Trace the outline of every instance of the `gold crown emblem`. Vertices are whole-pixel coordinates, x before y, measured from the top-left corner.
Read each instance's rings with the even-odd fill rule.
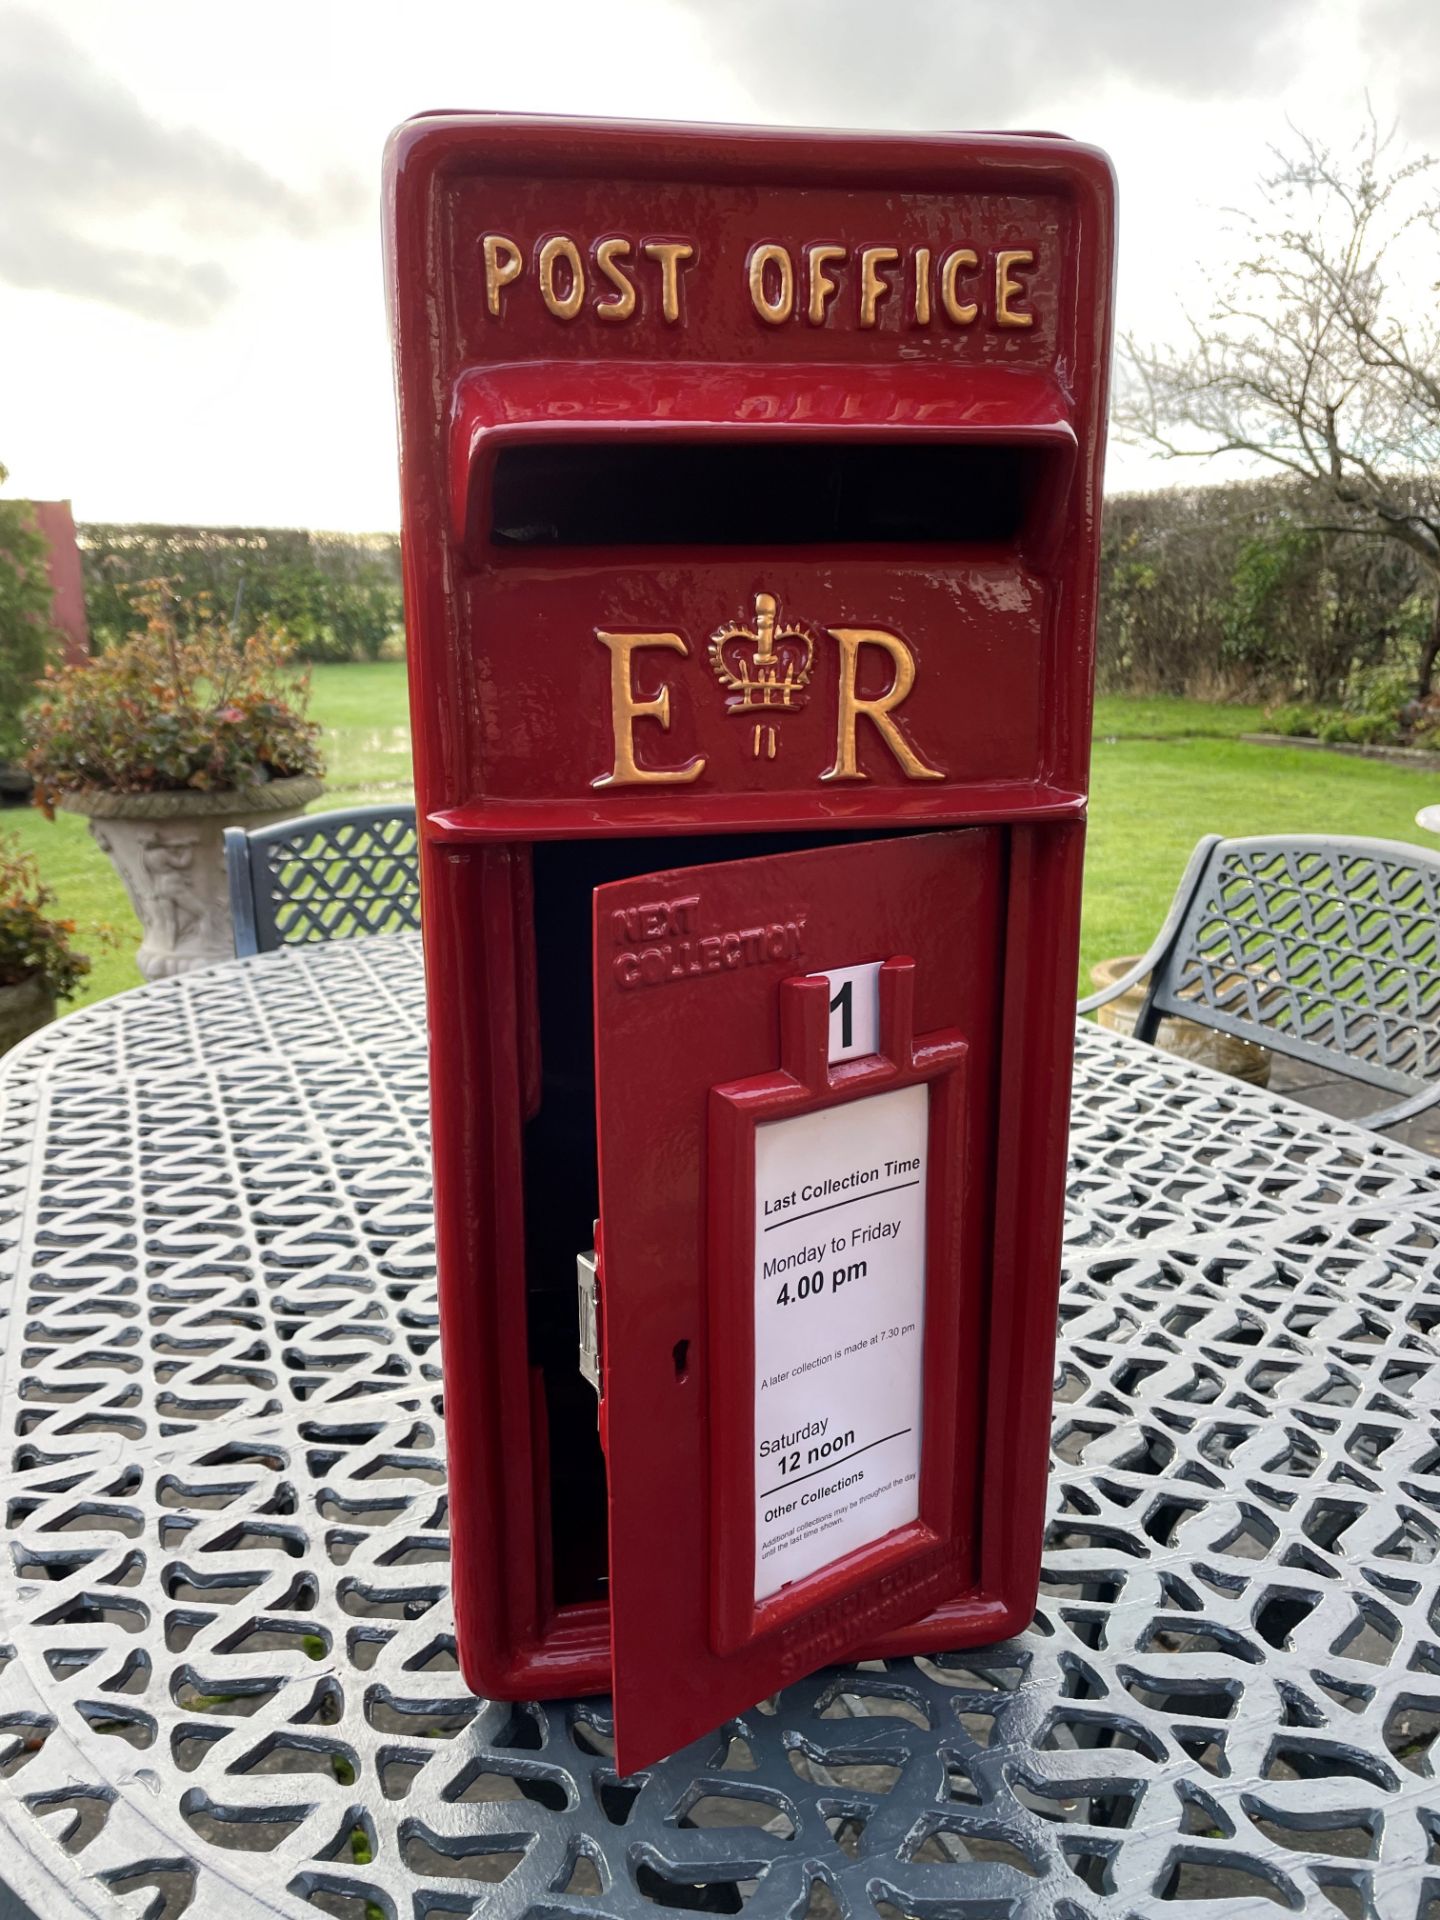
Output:
[[[759,709],[795,711],[804,705],[814,656],[814,641],[805,627],[779,624],[777,602],[773,594],[758,592],[755,599],[755,620],[752,628],[737,623],[716,629],[709,642],[709,660],[720,684],[729,690],[725,709],[733,713]]]

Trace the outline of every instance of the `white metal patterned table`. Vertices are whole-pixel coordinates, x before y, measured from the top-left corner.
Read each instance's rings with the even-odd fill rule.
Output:
[[[422,990],[416,940],[400,935],[288,951],[183,976],[83,1011],[25,1044],[0,1071],[0,1270],[6,1541],[0,1560],[0,1875],[40,1914],[379,1916],[621,1916],[673,1907],[780,1916],[1237,1915],[1282,1908],[1410,1918],[1440,1900],[1440,1368],[1440,1163],[1088,1027],[1080,1035],[1051,1505],[1040,1613],[1026,1634],[1000,1648],[822,1672],[632,1781],[614,1775],[605,1702],[493,1705],[467,1695],[454,1662],[428,1172]]]

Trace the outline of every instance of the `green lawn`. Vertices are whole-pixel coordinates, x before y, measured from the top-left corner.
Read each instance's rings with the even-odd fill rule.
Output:
[[[361,796],[376,797],[387,791],[405,797],[412,789],[409,717],[405,664],[398,661],[362,665],[318,666],[312,669],[312,716],[321,724],[327,769],[327,792],[342,796],[332,804],[351,805]]]
[[[1235,736],[1260,726],[1260,710],[1173,700],[1107,697],[1097,701],[1092,804],[1082,945],[1085,968],[1099,958],[1141,949],[1159,925],[1190,849],[1204,832],[1304,831],[1370,835],[1425,842],[1413,819],[1417,807],[1440,797],[1440,778],[1355,757],[1245,744]],[[403,795],[410,789],[409,735],[403,663],[318,667],[313,674],[312,711],[325,730],[328,806]],[[10,809],[0,819],[34,847],[65,912],[90,936],[99,923],[112,924],[119,936],[115,949],[93,948],[96,964],[83,999],[98,998],[139,982],[132,957],[139,933],[118,881],[80,819],[66,814],[49,823],[33,811]]]
[[[1235,738],[1242,733],[1263,731],[1263,708],[1251,706],[1214,705],[1172,697],[1098,696],[1095,703],[1094,736],[1097,742],[1108,739],[1169,739],[1185,737]]]
[[[1143,950],[1163,918],[1188,855],[1201,835],[1287,832],[1367,835],[1434,846],[1413,821],[1417,808],[1440,798],[1440,777],[1381,762],[1297,748],[1258,746],[1232,739],[1197,737],[1157,740],[1129,737],[1107,720],[1107,733],[1097,729],[1092,762],[1091,821],[1088,838],[1082,947],[1087,992],[1089,965],[1100,958]]]

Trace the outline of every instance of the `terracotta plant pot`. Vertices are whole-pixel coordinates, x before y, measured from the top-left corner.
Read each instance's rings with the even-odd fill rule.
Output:
[[[1160,1023],[1155,1044],[1163,1050],[1261,1087],[1268,1086],[1273,1058],[1267,1048],[1182,1018],[1167,1017]],[[1142,981],[1097,1011],[1099,1025],[1125,1035],[1132,1034],[1145,996],[1146,983]],[[1138,955],[1103,960],[1091,968],[1091,981],[1097,990],[1108,988],[1134,965]]]
[[[4,1053],[29,1034],[53,1020],[56,1012],[56,1003],[40,976],[35,974],[17,984],[0,986],[0,1054]]]
[[[234,957],[222,834],[228,826],[254,827],[282,815],[296,815],[323,790],[320,779],[299,776],[252,787],[206,793],[191,790],[122,795],[95,789],[66,793],[58,803],[64,810],[88,816],[91,833],[118,871],[144,932],[136,959],[146,980],[155,980]]]

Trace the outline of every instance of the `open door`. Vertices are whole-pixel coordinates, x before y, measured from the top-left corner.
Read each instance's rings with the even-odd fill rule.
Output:
[[[983,1357],[1005,883],[1003,830],[981,828],[883,838],[646,875],[598,887],[595,896],[595,1017],[601,1212],[599,1235],[601,1430],[607,1459],[617,1764],[628,1773],[671,1752],[813,1668],[854,1653],[975,1586]]]

